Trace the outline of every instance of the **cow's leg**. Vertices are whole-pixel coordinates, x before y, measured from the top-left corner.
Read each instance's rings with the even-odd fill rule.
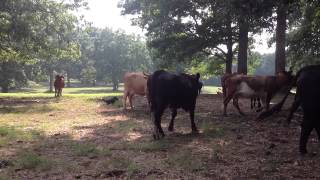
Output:
[[[133,105],[132,101],[134,94],[130,94],[129,97],[129,104],[131,108],[132,110],[133,108],[133,107],[132,103]]]
[[[235,97],[233,99],[233,104],[236,108],[240,114],[244,116],[245,115],[241,110],[238,103],[238,99],[239,98]]]
[[[313,125],[309,122],[310,120],[311,119],[306,119],[305,116],[301,125],[301,134],[300,139],[299,150],[301,154],[305,154],[307,153],[307,149],[306,147],[308,140],[310,134],[313,129]]]
[[[251,98],[251,108],[252,110],[255,106],[255,99],[253,98]]]
[[[168,131],[172,132],[174,129],[174,120],[177,114],[177,109],[176,108],[172,108],[171,111],[172,111],[170,125],[169,123]]]
[[[55,97],[59,96],[58,95],[58,92],[56,87],[55,89]]]
[[[123,96],[123,109],[126,110],[126,102],[128,95],[128,91],[125,90]]]
[[[154,111],[156,112],[152,112],[153,118],[154,127],[154,131],[153,135],[154,139],[160,139],[160,138],[165,136],[165,135],[161,126],[161,119],[162,113],[163,115],[164,108],[158,108]]]
[[[262,107],[261,100],[259,97],[257,99],[256,97],[258,109],[260,109]]]
[[[191,124],[192,132],[193,134],[197,134],[198,132],[198,130],[195,124],[194,119],[194,107],[191,111],[190,109],[190,116]]]
[[[272,98],[272,94],[270,94],[268,93],[265,100],[266,106],[266,110],[269,110],[270,102]]]
[[[227,97],[225,98],[223,103],[224,103],[223,115],[225,116],[228,114],[226,112],[228,103],[229,103],[232,98],[232,97],[230,94],[229,96],[225,96]]]

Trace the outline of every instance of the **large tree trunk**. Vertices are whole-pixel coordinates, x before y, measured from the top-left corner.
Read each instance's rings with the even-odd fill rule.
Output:
[[[238,22],[239,22],[239,44],[238,61],[238,73],[248,74],[247,73],[247,58],[248,42],[248,38],[249,24],[246,19],[241,18]]]
[[[227,49],[226,62],[226,66],[225,73],[232,73],[232,66],[233,54],[233,50],[232,48],[233,44],[232,35],[231,18],[232,17],[228,17],[228,20],[230,20],[226,25],[227,27]]]
[[[281,1],[280,1],[277,8],[277,16],[276,35],[276,42],[275,61],[275,73],[277,73],[285,70],[286,59],[285,54],[285,43],[286,39],[285,35],[286,27],[286,15],[288,6],[287,2]]]
[[[113,76],[112,78],[113,90],[113,91],[117,91],[118,89],[118,85],[119,83],[116,77]]]
[[[67,70],[67,87],[71,87],[70,78],[71,80],[70,74],[69,70],[68,72]]]
[[[113,91],[117,91],[118,89],[118,82],[114,81],[113,84]]]
[[[49,92],[53,92],[53,88],[54,78],[53,70],[51,67],[49,70]]]

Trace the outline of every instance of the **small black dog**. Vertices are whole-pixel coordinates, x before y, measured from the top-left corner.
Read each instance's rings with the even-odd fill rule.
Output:
[[[117,98],[119,97],[111,97],[113,98],[102,99],[105,103],[109,105],[109,104],[113,104],[120,99]]]

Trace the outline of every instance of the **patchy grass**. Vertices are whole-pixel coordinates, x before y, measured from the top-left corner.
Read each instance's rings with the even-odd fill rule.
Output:
[[[23,169],[30,169],[28,170],[36,169],[42,171],[47,171],[51,169],[54,165],[54,161],[51,160],[47,158],[36,154],[36,153],[28,151],[22,151],[18,153],[17,158],[15,162],[15,166],[18,168]]]
[[[83,143],[79,142],[77,143],[73,143],[72,146],[72,151],[78,156],[97,156],[99,154],[99,150],[97,149],[96,145],[95,145],[91,143]]]
[[[161,151],[165,151],[172,147],[173,146],[172,142],[170,142],[166,140],[162,139],[163,140],[148,142],[142,143],[138,145],[137,146],[137,150],[145,152],[152,152]]]
[[[178,153],[174,153],[169,155],[166,161],[170,168],[171,167],[191,172],[194,172],[204,170],[206,169],[206,165],[197,157],[194,155],[193,155],[191,151],[183,150],[185,151],[181,151]]]
[[[217,94],[217,92],[222,92],[221,87],[213,86],[205,86],[202,88],[202,92],[205,94]]]
[[[224,136],[225,134],[225,129],[222,127],[218,127],[216,126],[212,123],[210,123],[206,121],[205,121],[201,124],[201,128],[202,130],[204,135],[208,137],[215,138],[219,138]]]
[[[7,145],[10,143],[15,142],[19,142],[32,141],[40,138],[41,136],[41,132],[30,129],[28,130],[22,130],[22,129],[11,126],[0,126],[0,147],[2,147]]]

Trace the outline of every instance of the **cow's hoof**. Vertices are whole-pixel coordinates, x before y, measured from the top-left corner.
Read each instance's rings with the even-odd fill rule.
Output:
[[[166,135],[158,133],[157,134],[153,134],[153,136],[154,140],[158,140],[164,137]]]
[[[153,134],[153,139],[156,140],[160,139],[158,135],[157,134]]]

